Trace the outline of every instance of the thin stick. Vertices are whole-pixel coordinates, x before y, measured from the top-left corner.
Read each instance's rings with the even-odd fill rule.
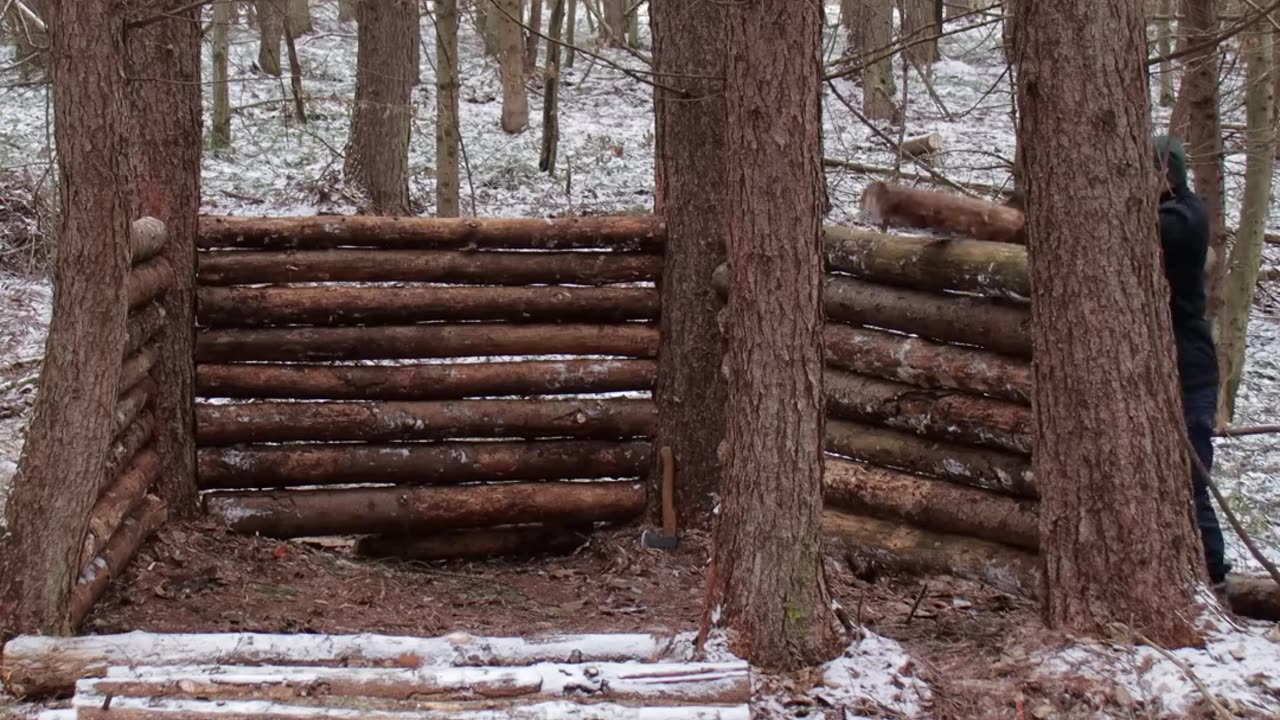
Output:
[[[1226,427],[1217,431],[1216,436],[1221,437],[1228,438],[1280,433],[1280,425],[1276,424],[1264,425]]]
[[[1216,716],[1222,720],[1232,720],[1233,716],[1220,702],[1205,684],[1188,665],[1168,650],[1139,633],[1134,633],[1135,639],[1145,645],[1149,646],[1178,667],[1187,678],[1191,680],[1198,690],[1204,697],[1213,710]]]

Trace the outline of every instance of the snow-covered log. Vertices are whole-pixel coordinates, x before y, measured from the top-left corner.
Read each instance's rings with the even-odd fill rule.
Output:
[[[131,462],[98,499],[91,512],[79,566],[85,568],[100,554],[121,526],[125,518],[142,504],[147,492],[154,486],[161,474],[161,459],[153,448],[146,448],[136,454]]]

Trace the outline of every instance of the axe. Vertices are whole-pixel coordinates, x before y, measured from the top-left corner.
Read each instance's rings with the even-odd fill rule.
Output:
[[[644,547],[656,549],[671,550],[678,548],[678,542],[673,492],[674,488],[674,478],[673,455],[671,448],[664,445],[660,450],[660,456],[662,468],[661,500],[662,520],[662,532],[658,532],[647,529],[643,531],[641,540]]]

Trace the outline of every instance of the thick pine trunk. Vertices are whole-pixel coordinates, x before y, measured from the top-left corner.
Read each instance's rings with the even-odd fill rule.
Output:
[[[496,29],[496,38],[499,51],[500,71],[503,89],[501,125],[505,132],[513,134],[520,133],[528,127],[529,115],[527,93],[524,83],[523,46],[523,33],[518,20],[522,17],[521,0],[494,0],[494,6],[489,10],[488,24]]]
[[[136,195],[132,209],[133,217],[150,216],[162,221],[169,237],[156,258],[134,267],[134,274],[149,266],[161,267],[166,286],[159,302],[166,316],[166,330],[159,344],[160,358],[151,375],[163,391],[157,395],[154,406],[157,422],[155,445],[161,460],[163,481],[157,492],[167,502],[170,515],[186,515],[196,510],[193,428],[191,401],[194,383],[194,309],[196,274],[195,251],[200,201],[201,132],[200,60],[201,44],[199,10],[180,0],[166,0],[166,5],[177,17],[127,32],[128,77],[135,78],[127,86],[133,124],[130,160]],[[134,2],[142,12],[156,12],[154,3]]]
[[[459,84],[458,0],[438,0],[435,10],[437,91],[436,160],[436,217],[460,217],[460,162]]]
[[[693,103],[661,88],[655,89],[656,162],[655,167],[655,211],[665,219],[668,233],[660,291],[663,305],[682,308],[682,312],[661,314],[660,372],[655,397],[660,412],[655,447],[670,447],[674,456],[676,506],[681,524],[709,528],[721,471],[717,450],[724,433],[725,380],[721,372],[722,338],[716,316],[720,306],[710,283],[713,272],[724,259],[726,236],[723,214],[727,203],[725,169],[726,139],[724,121],[725,103],[723,82],[680,77],[681,86],[699,100]],[[718,76],[724,71],[724,6],[714,3],[690,3],[683,0],[651,0],[650,12],[656,72]],[[661,478],[655,456],[653,478]]]
[[[54,275],[53,313],[37,399],[8,509],[9,534],[0,571],[0,634],[9,630],[61,634],[71,630],[71,589],[82,568],[77,566],[92,507],[105,480],[105,465],[115,432],[115,412],[122,361],[125,356],[126,278],[130,262],[129,237],[129,173],[130,123],[125,70],[125,14],[112,0],[57,1],[50,6],[52,86],[61,193],[61,228]]]
[[[1247,162],[1245,190],[1237,239],[1232,249],[1224,291],[1224,306],[1218,325],[1219,363],[1221,367],[1220,422],[1228,425],[1233,418],[1236,396],[1243,370],[1249,319],[1262,258],[1266,222],[1271,208],[1271,191],[1274,161],[1277,147],[1274,125],[1275,103],[1270,75],[1273,71],[1273,31],[1267,20],[1261,20],[1258,27],[1244,36],[1242,42],[1247,64]]]
[[[1046,571],[1045,617],[1052,626],[1102,634],[1110,623],[1121,622],[1165,645],[1181,646],[1195,640],[1193,599],[1196,584],[1203,580],[1203,560],[1192,521],[1190,472],[1178,395],[1168,300],[1156,230],[1157,175],[1152,171],[1144,25],[1138,6],[1129,0],[1059,0],[1053,3],[1018,3],[1020,133],[1028,170],[1028,233],[1033,292],[1036,424],[1034,470],[1042,497],[1040,524]]]
[[[255,13],[260,31],[259,45],[258,66],[263,73],[277,77],[281,76],[281,44],[287,12],[286,0],[254,0]]]
[[[879,52],[877,61],[867,65],[863,71],[863,112],[869,119],[893,123],[901,122],[901,112],[896,99],[897,90],[894,75],[892,54]],[[860,51],[865,55],[893,45],[893,14],[894,0],[860,0],[865,3],[861,20],[863,24],[860,46]]]
[[[231,112],[229,96],[229,71],[230,25],[233,17],[231,2],[216,2],[213,7],[212,50],[213,86],[213,101],[212,124],[210,135],[210,146],[215,149],[227,147],[231,144]]]
[[[821,279],[822,170],[819,71],[821,16],[816,5],[788,0],[759,0],[726,6],[726,123],[727,243],[731,293],[726,314],[728,327],[726,429],[721,497],[706,605],[706,622],[720,621],[735,634],[735,646],[761,667],[791,669],[826,661],[841,645],[823,572],[820,535],[823,458],[823,381]],[[789,188],[788,203],[777,204],[779,187]]]
[[[408,158],[412,116],[411,93],[416,73],[413,64],[417,35],[415,28],[418,21],[417,6],[413,0],[361,0],[359,7],[359,27],[356,94],[350,138],[347,147],[344,170],[347,180],[367,193],[368,211],[378,215],[411,215],[408,185]]]

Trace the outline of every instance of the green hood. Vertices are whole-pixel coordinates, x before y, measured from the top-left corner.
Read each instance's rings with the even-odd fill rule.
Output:
[[[1156,169],[1165,169],[1168,183],[1171,188],[1176,191],[1187,187],[1186,152],[1183,142],[1174,136],[1161,135],[1154,138],[1155,155],[1154,160]]]

